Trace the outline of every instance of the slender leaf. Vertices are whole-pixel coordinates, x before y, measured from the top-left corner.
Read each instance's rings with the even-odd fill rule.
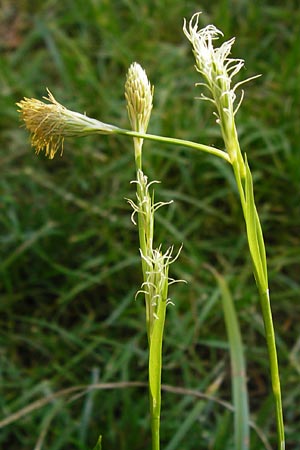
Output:
[[[247,159],[245,156],[246,176],[245,186],[246,196],[246,211],[245,218],[250,251],[254,266],[254,271],[257,284],[262,291],[266,291],[268,288],[266,265],[266,257],[264,243],[260,224],[254,200],[253,185],[252,176],[248,164]]]
[[[102,450],[102,436],[100,435],[96,444],[96,445],[93,450]]]
[[[235,450],[249,450],[250,440],[249,410],[246,377],[246,366],[244,356],[243,346],[239,324],[232,297],[225,279],[215,271],[212,271],[218,282],[222,297],[222,303],[230,351],[232,383],[234,411],[234,434]]]

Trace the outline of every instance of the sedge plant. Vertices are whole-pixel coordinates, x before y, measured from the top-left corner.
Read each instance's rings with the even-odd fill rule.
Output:
[[[159,450],[160,381],[162,361],[161,356],[165,309],[168,302],[168,288],[170,281],[168,274],[169,265],[173,261],[170,249],[163,253],[161,247],[154,249],[153,244],[154,211],[163,204],[154,202],[154,198],[149,189],[151,185],[142,169],[142,148],[144,139],[202,151],[221,158],[232,166],[244,218],[248,244],[253,266],[253,271],[259,295],[269,358],[270,376],[275,403],[278,443],[278,450],[284,450],[285,443],[280,382],[274,329],[271,310],[265,247],[262,230],[254,199],[253,180],[246,154],[243,154],[240,148],[235,118],[243,99],[243,92],[237,100],[237,89],[244,83],[255,77],[233,84],[233,78],[244,66],[244,60],[229,57],[235,38],[226,41],[219,47],[213,45],[223,33],[213,25],[199,28],[199,12],[188,22],[184,22],[183,31],[192,46],[196,63],[195,67],[202,79],[197,85],[205,89],[199,98],[214,104],[217,121],[223,138],[225,150],[186,140],[149,134],[147,129],[152,107],[153,90],[144,72],[138,64],[133,64],[129,70],[125,87],[128,111],[132,129],[130,130],[108,124],[67,109],[57,101],[48,90],[47,103],[34,99],[25,98],[18,103],[19,110],[27,128],[31,134],[31,141],[38,154],[42,149],[51,160],[57,152],[62,153],[65,138],[85,136],[91,134],[115,134],[133,137],[136,169],[137,202],[129,201],[137,216],[143,277],[142,291],[146,301],[146,318],[149,349],[149,377],[150,407],[152,420],[153,450]]]
[[[253,266],[253,271],[259,294],[269,358],[272,388],[275,400],[278,437],[278,449],[283,450],[285,445],[281,392],[275,336],[270,301],[265,245],[261,226],[254,199],[253,186],[253,181],[246,154],[243,156],[240,148],[235,121],[235,116],[243,99],[243,90],[239,101],[236,106],[236,90],[242,84],[256,77],[249,78],[232,86],[232,79],[240,71],[244,64],[243,60],[230,58],[229,55],[234,42],[234,38],[215,48],[213,44],[223,34],[213,24],[199,30],[199,12],[191,18],[188,25],[184,23],[184,33],[192,45],[196,63],[196,70],[201,74],[203,81],[198,84],[206,89],[207,94],[202,93],[201,98],[212,102],[216,110],[217,122],[220,126],[226,150],[234,173],[246,226],[246,230],[249,248]]]
[[[161,246],[154,248],[154,215],[156,210],[167,203],[154,201],[154,192],[150,193],[150,188],[156,181],[148,182],[147,176],[143,173],[142,156],[143,138],[139,137],[133,137],[136,172],[137,179],[133,182],[137,185],[136,202],[128,200],[133,209],[132,220],[136,226],[135,213],[137,216],[137,220],[143,278],[141,289],[136,295],[143,294],[145,298],[147,335],[149,348],[149,392],[152,439],[152,450],[160,450],[160,427],[161,393],[162,351],[163,336],[167,304],[172,303],[168,296],[169,285],[175,282],[169,275],[169,265],[175,261],[176,257],[172,258],[172,247],[163,252]],[[152,108],[153,90],[145,72],[139,64],[133,63],[129,68],[125,85],[125,94],[129,119],[133,130],[142,133],[146,133]]]

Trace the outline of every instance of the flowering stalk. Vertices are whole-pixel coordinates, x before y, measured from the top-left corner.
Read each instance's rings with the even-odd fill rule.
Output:
[[[197,84],[207,89],[208,96],[201,94],[200,98],[212,102],[216,108],[217,123],[220,125],[223,138],[234,172],[246,225],[246,229],[250,253],[252,259],[254,275],[259,293],[265,330],[269,359],[273,393],[275,398],[278,436],[278,450],[284,450],[285,444],[281,394],[275,337],[270,303],[265,245],[259,218],[256,208],[254,198],[252,177],[246,157],[243,158],[240,148],[235,122],[235,115],[238,110],[243,98],[243,91],[237,106],[235,106],[236,96],[236,89],[242,84],[256,77],[249,78],[232,87],[232,79],[244,65],[244,61],[240,59],[233,59],[228,57],[235,39],[224,42],[220,47],[214,47],[213,42],[223,33],[211,24],[202,29],[198,29],[199,13],[196,13],[191,19],[188,25],[184,23],[184,32],[192,45],[196,63],[196,70],[202,75],[204,82]]]
[[[163,336],[166,312],[166,308],[171,302],[168,296],[168,286],[176,281],[171,279],[168,276],[170,264],[177,258],[172,258],[172,247],[163,253],[160,246],[157,248],[153,248],[154,216],[155,211],[166,203],[160,202],[154,204],[154,195],[149,193],[149,188],[154,183],[148,183],[147,177],[143,174],[142,170],[138,168],[136,182],[137,186],[136,203],[129,199],[128,201],[133,208],[132,220],[135,225],[134,215],[137,214],[138,218],[138,223],[140,243],[140,252],[142,265],[143,281],[141,288],[136,294],[144,294],[145,299],[147,332],[149,349],[149,392],[152,439],[152,450],[159,450],[160,446],[160,422],[161,398],[162,347]]]
[[[162,347],[166,308],[170,301],[168,297],[168,287],[174,280],[169,279],[169,265],[177,258],[172,258],[172,247],[163,253],[160,247],[154,248],[153,244],[154,224],[154,212],[166,203],[160,202],[154,203],[154,194],[149,192],[150,187],[155,181],[149,183],[142,170],[142,155],[143,137],[134,136],[134,143],[137,178],[135,182],[137,186],[136,201],[128,200],[134,211],[132,217],[133,224],[135,212],[137,214],[143,278],[141,289],[137,294],[143,293],[145,297],[147,331],[149,350],[149,389],[152,441],[152,450],[160,450],[160,427],[161,393],[162,351]],[[134,132],[146,133],[152,108],[153,90],[144,71],[139,64],[133,63],[129,68],[125,85],[125,93],[129,118]]]
[[[144,139],[184,147],[197,149],[220,157],[230,162],[229,158],[227,153],[214,147],[209,146],[185,140],[148,134],[144,126],[138,131],[137,127],[133,127],[133,131],[120,128],[89,117],[83,114],[69,110],[58,102],[48,89],[48,97],[43,97],[48,103],[43,102],[34,98],[25,98],[17,103],[21,117],[31,135],[31,144],[36,150],[37,154],[44,150],[46,156],[52,159],[59,150],[62,156],[63,151],[64,139],[71,137],[80,137],[95,134],[117,134],[135,138],[136,162],[138,165],[141,152],[137,147],[142,145]]]

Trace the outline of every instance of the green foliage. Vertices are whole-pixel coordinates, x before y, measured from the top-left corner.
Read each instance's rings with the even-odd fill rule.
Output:
[[[240,328],[234,305],[227,282],[221,275],[214,271],[214,275],[218,283],[220,290],[223,310],[230,351],[232,388],[232,398],[234,409],[234,449],[248,450],[250,441],[250,429],[249,410],[246,375],[247,371],[246,366]]]
[[[102,436],[100,436],[95,447],[94,446],[94,450],[102,450]]]
[[[7,0],[3,2],[0,18],[1,40],[0,71],[1,175],[0,179],[1,297],[1,417],[7,417],[31,404],[34,408],[1,429],[0,447],[26,450],[91,449],[101,432],[104,447],[135,450],[150,448],[147,386],[86,390],[85,395],[72,393],[55,397],[46,404],[33,403],[65,388],[109,382],[147,381],[147,340],[144,322],[144,305],[133,297],[141,282],[136,231],[130,221],[131,208],[123,198],[133,198],[134,158],[131,140],[119,137],[95,137],[66,142],[63,157],[50,161],[35,157],[30,149],[27,133],[19,125],[15,103],[24,96],[42,98],[47,86],[60,102],[73,109],[121,127],[129,127],[124,97],[125,74],[130,63],[136,60],[142,64],[155,88],[153,112],[148,131],[220,146],[220,135],[209,105],[194,99],[201,91],[193,86],[198,80],[191,51],[181,31],[183,16],[188,18],[200,7],[198,2],[165,1],[85,0],[19,2],[17,7]],[[272,400],[265,398],[269,391],[267,358],[258,300],[252,277],[238,196],[232,189],[233,177],[225,162],[205,155],[145,141],[144,148],[144,166],[149,178],[163,181],[155,193],[158,201],[175,200],[172,205],[157,212],[156,240],[167,244],[184,245],[180,258],[170,269],[170,275],[189,282],[169,292],[176,307],[167,308],[163,363],[163,382],[174,387],[184,387],[229,401],[231,388],[229,350],[217,284],[201,263],[208,262],[224,275],[231,273],[231,287],[237,310],[246,353],[250,408],[253,420],[273,445],[276,441]],[[282,385],[288,448],[300,449],[299,408],[299,247],[299,180],[300,176],[299,127],[299,52],[300,14],[296,2],[255,2],[222,0],[218,2],[202,1],[203,24],[213,23],[225,32],[225,38],[237,36],[233,56],[246,59],[247,76],[262,72],[262,77],[245,86],[245,99],[237,117],[241,149],[248,155],[255,184],[255,197],[265,235]],[[162,448],[196,450],[232,448],[233,416],[228,405],[190,395],[162,391]],[[251,450],[264,449],[261,437],[251,428]]]

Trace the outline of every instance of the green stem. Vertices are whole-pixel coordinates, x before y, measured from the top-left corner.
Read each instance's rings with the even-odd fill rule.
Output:
[[[284,450],[285,446],[284,428],[281,393],[280,382],[276,344],[268,286],[268,278],[264,239],[254,199],[252,176],[245,156],[245,162],[241,158],[239,143],[236,136],[236,152],[240,154],[240,158],[235,158],[232,162],[233,169],[240,197],[241,204],[246,225],[247,237],[251,256],[253,264],[253,270],[259,294],[262,313],[264,324],[267,347],[269,359],[270,370],[272,389],[275,402],[277,430],[278,436],[278,450]]]
[[[151,336],[149,360],[149,386],[151,406],[151,418],[152,440],[152,450],[160,450],[160,423],[161,401],[161,385],[162,363],[162,347],[166,310],[168,286],[168,281],[166,278],[162,291],[162,298],[158,305],[157,316],[153,322],[153,326]]]
[[[142,254],[141,263],[142,261],[143,282],[150,285],[145,288],[145,297],[146,315],[147,333],[149,349],[149,395],[151,422],[152,446],[152,450],[160,450],[160,422],[161,400],[161,383],[162,361],[162,344],[166,310],[168,283],[167,277],[166,277],[161,294],[163,299],[158,302],[157,312],[154,314],[154,304],[157,300],[151,293],[155,284],[157,267],[152,269],[145,258],[149,258],[149,262],[153,256],[154,211],[153,198],[148,191],[147,180],[142,171],[142,151],[143,139],[139,136],[134,136],[135,159],[137,176],[138,220],[139,241]],[[149,282],[149,271],[154,270],[154,280]],[[156,286],[158,290],[160,285],[158,278]]]
[[[148,256],[149,254],[149,241],[154,237],[149,235],[153,233],[153,226],[151,231],[149,230],[146,222],[147,218],[143,212],[139,211],[138,216],[138,225],[139,243],[140,249],[143,255]],[[143,139],[134,138],[134,144],[135,160],[137,181],[137,198],[142,200],[144,195],[145,195],[139,182],[139,178],[142,173],[142,153]],[[145,291],[146,322],[148,343],[150,346],[151,314],[151,300]],[[145,282],[147,278],[147,264],[143,257],[141,259],[142,268],[143,276],[143,281]]]
[[[160,448],[160,415],[156,416],[155,413],[151,407],[151,421],[152,441],[152,450],[159,450]]]
[[[270,364],[271,378],[272,388],[275,400],[276,410],[276,418],[278,434],[278,450],[285,450],[284,424],[283,419],[282,402],[280,382],[277,353],[276,345],[272,315],[269,295],[269,291],[261,291],[258,287],[259,291],[262,311],[264,323],[269,359]]]
[[[142,133],[131,131],[125,129],[117,128],[115,132],[116,134],[125,135],[131,137],[136,137],[149,140],[163,143],[167,143],[179,146],[190,148],[212,154],[221,158],[230,163],[230,157],[226,152],[216,148],[202,144],[191,141],[174,138],[155,135]]]

